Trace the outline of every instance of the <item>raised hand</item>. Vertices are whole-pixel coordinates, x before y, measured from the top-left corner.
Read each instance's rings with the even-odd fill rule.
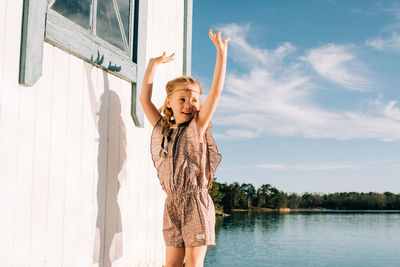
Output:
[[[156,69],[159,64],[163,64],[168,63],[174,60],[174,52],[170,56],[166,56],[165,50],[162,55],[154,58],[150,58],[149,63],[147,66],[143,79],[141,91],[140,96],[140,101],[142,105],[145,114],[153,127],[156,126],[155,125],[161,117],[160,113],[152,102],[151,99],[153,86],[153,82]]]
[[[209,29],[209,36],[210,38],[213,42],[218,52],[219,51],[225,53],[226,53],[228,45],[230,38],[222,39],[221,34],[221,30],[216,33],[212,33],[212,29]]]
[[[165,50],[162,55],[158,57],[150,59],[155,63],[160,64],[170,63],[168,62],[170,62],[174,60],[174,57],[175,53],[173,53],[169,56],[167,58]]]

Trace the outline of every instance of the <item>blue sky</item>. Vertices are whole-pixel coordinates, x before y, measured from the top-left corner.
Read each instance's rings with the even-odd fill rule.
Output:
[[[269,0],[235,1],[222,0],[216,1],[202,0],[193,3],[192,75],[202,83],[206,94],[211,85],[215,58],[215,49],[208,37],[208,29],[223,30],[223,37],[231,37],[229,50],[226,82],[219,106],[213,118],[213,134],[223,158],[216,174],[218,182],[252,183],[256,187],[268,183],[287,192],[335,192],[339,191],[378,192],[390,191],[400,194],[400,5],[399,1],[331,0],[273,1]]]

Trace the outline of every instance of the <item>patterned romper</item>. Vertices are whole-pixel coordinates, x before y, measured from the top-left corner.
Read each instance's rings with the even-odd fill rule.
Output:
[[[211,123],[209,124],[205,133],[204,142],[200,144],[195,118],[188,122],[179,124],[177,128],[172,131],[170,141],[164,140],[162,133],[161,118],[154,127],[151,138],[151,152],[154,165],[157,170],[160,183],[167,196],[164,207],[163,224],[163,234],[166,247],[167,246],[183,247],[188,246],[215,246],[215,217],[214,204],[208,190],[212,188],[213,175],[221,160],[221,156],[211,135]],[[162,145],[168,153],[167,155],[162,155]]]

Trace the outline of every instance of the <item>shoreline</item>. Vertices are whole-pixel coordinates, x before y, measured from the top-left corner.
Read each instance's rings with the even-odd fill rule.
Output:
[[[269,208],[256,207],[252,207],[249,209],[232,209],[229,211],[257,211],[270,212],[287,213],[293,211],[289,208],[279,208],[275,209]]]
[[[275,209],[269,208],[262,208],[252,207],[249,209],[236,209],[226,210],[227,212],[234,211],[234,212],[241,211],[255,211],[270,212],[281,213],[302,212],[325,212],[330,213],[328,212],[335,213],[353,213],[351,212],[358,213],[385,213],[383,212],[392,213],[400,213],[400,210],[382,210],[384,209],[376,210],[370,210],[372,209],[366,210],[344,209],[338,209],[316,208],[309,208],[311,209],[303,208],[294,209],[286,208]]]

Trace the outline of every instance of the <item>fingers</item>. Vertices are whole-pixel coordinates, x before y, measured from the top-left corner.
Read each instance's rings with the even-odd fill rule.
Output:
[[[215,39],[215,34],[213,34],[211,28],[209,31],[209,37],[213,42]]]
[[[219,30],[216,36],[217,40],[220,41],[221,41],[221,30]]]
[[[232,39],[230,38],[226,38],[228,39],[224,39],[221,41],[225,43],[226,44],[227,43]]]
[[[164,50],[161,56],[154,58],[155,61],[159,63],[164,63],[162,64],[170,62],[174,60],[175,53],[172,53],[172,54],[168,56],[166,55],[166,51]]]
[[[168,57],[167,61],[169,62],[174,60],[175,53],[173,53]]]
[[[211,40],[216,41],[222,41],[227,42],[231,40],[231,38],[224,39],[223,40],[221,36],[222,32],[220,29],[216,34],[214,33],[212,33],[212,29],[209,29],[209,36]]]

